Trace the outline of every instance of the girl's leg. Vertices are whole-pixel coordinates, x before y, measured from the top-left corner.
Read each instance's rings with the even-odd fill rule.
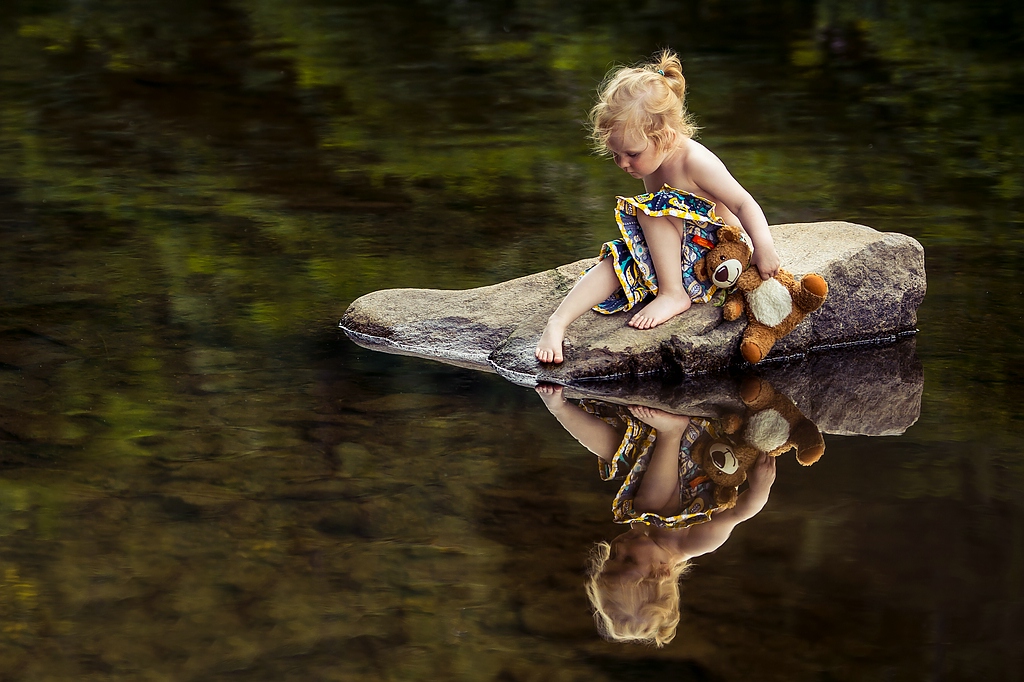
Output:
[[[586,448],[606,462],[611,462],[621,443],[623,434],[608,423],[594,415],[587,412],[576,404],[566,402],[562,395],[563,387],[550,384],[538,384],[535,388],[549,410],[564,428]]]
[[[669,413],[658,409],[641,406],[630,406],[630,412],[637,418],[653,427],[656,431],[654,451],[634,498],[634,508],[639,512],[677,513],[679,505],[679,451],[681,440],[690,421],[689,417]]]
[[[667,217],[651,217],[641,212],[638,217],[648,246],[658,279],[658,294],[652,302],[635,314],[628,324],[639,329],[649,329],[661,324],[688,309],[692,302],[683,285],[681,266],[681,248],[683,236],[682,225]]]
[[[564,360],[562,347],[565,331],[570,324],[591,308],[605,300],[621,287],[614,270],[611,258],[606,258],[588,271],[576,284],[549,319],[536,348],[535,355],[539,361],[547,363],[560,363]]]

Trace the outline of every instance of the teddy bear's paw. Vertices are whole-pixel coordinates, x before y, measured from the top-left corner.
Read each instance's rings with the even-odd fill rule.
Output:
[[[797,456],[797,461],[803,466],[810,466],[817,462],[821,457],[824,454],[825,448],[824,444],[821,445],[799,450]]]
[[[754,341],[743,341],[740,347],[741,353],[745,360],[751,364],[755,364],[761,361],[766,356],[766,351],[763,351]]]
[[[739,392],[741,400],[748,406],[757,400],[761,395],[769,386],[765,381],[758,377],[754,376],[747,376],[742,381]]]
[[[804,276],[801,280],[801,286],[807,291],[815,296],[823,298],[827,296],[828,290],[828,286],[825,280],[819,275],[815,273],[811,273]]]

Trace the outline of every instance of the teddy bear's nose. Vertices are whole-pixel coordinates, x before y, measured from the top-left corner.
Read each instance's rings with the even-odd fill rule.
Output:
[[[716,268],[712,277],[714,284],[721,288],[727,288],[733,286],[737,281],[742,271],[742,265],[737,259],[730,259],[720,265]]]

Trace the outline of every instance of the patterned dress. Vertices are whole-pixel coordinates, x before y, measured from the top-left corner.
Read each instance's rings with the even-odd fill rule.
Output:
[[[605,243],[601,248],[600,259],[613,258],[614,268],[622,288],[593,309],[599,312],[609,314],[630,309],[650,295],[656,295],[658,290],[656,272],[638,218],[638,211],[653,217],[672,216],[681,219],[684,226],[684,239],[681,252],[681,262],[684,286],[693,302],[708,303],[719,289],[715,285],[698,281],[694,273],[694,268],[698,260],[717,243],[716,232],[725,222],[715,214],[715,202],[691,193],[673,188],[666,184],[660,190],[631,197],[617,197],[615,216],[622,238]]]
[[[720,428],[716,421],[693,416],[681,440],[679,456],[680,510],[676,515],[666,516],[652,512],[639,512],[634,509],[633,503],[653,454],[657,435],[654,429],[635,418],[623,408],[586,399],[580,407],[613,425],[625,423],[626,431],[620,445],[610,462],[599,459],[599,470],[602,480],[624,479],[612,503],[613,521],[622,524],[640,522],[662,528],[683,528],[709,520],[718,507],[714,499],[714,484],[697,466],[690,456],[691,447],[703,434],[709,432],[714,436]]]

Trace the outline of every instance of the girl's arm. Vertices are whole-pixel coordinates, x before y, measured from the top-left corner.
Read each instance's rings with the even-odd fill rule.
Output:
[[[756,266],[763,280],[767,280],[777,274],[781,264],[763,211],[753,198],[729,172],[720,159],[702,145],[694,144],[687,157],[686,164],[690,177],[697,186],[721,202],[739,218],[742,227],[750,237],[753,243],[753,252],[750,263]]]
[[[709,521],[689,528],[681,543],[680,549],[691,558],[717,550],[729,537],[732,531],[738,524],[751,518],[763,509],[768,500],[770,489],[776,477],[776,459],[762,453],[748,472],[749,489],[737,498],[737,504],[733,508],[714,514]]]

